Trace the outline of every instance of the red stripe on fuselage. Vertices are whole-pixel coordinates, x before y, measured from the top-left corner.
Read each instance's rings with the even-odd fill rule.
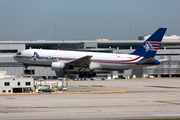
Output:
[[[120,60],[122,61],[116,60],[103,60],[93,59],[91,60],[97,61],[101,61],[114,62],[132,62],[142,57],[140,56],[136,58],[131,60]]]
[[[68,58],[58,57],[59,60],[62,59],[75,60],[77,58]]]
[[[20,56],[16,55],[17,58],[24,58],[31,59],[33,57],[29,56]]]
[[[106,60],[94,59],[90,59],[93,61],[101,61],[114,62],[132,62],[142,57],[140,56],[137,57],[137,58],[130,60],[120,60],[122,61],[116,60]],[[64,61],[68,60],[67,61],[71,60],[75,60],[77,58],[66,58],[58,57],[59,61],[60,60],[64,59],[62,60]]]
[[[135,59],[129,60],[108,60],[94,59],[90,59],[95,62],[95,61],[102,62],[132,62],[137,60],[141,58],[141,56],[136,57]],[[61,61],[69,61],[74,60],[79,58],[67,58],[59,57],[57,58]],[[32,57],[30,56],[18,56],[16,57],[23,58],[32,59]],[[52,61],[53,62],[54,61],[55,63],[55,60],[46,60],[48,61]]]

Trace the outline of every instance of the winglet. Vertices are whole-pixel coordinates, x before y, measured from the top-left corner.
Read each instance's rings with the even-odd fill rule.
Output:
[[[161,43],[163,37],[167,29],[168,28],[160,28],[152,35],[138,48],[132,53],[130,54],[141,56],[148,58],[154,58],[155,55]]]

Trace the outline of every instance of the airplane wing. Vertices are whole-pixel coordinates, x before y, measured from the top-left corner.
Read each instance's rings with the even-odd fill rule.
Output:
[[[75,67],[79,67],[80,69],[87,68],[90,66],[91,60],[91,58],[94,56],[90,56],[88,55],[83,57],[82,57],[71,61],[66,63],[66,65],[70,65]]]
[[[139,62],[136,63],[138,64],[147,64],[154,63],[155,62],[155,58],[148,58],[150,59],[143,60]]]

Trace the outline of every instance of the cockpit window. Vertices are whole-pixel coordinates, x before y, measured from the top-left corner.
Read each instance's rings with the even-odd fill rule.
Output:
[[[17,55],[21,55],[21,52],[20,52],[18,53],[17,54]]]

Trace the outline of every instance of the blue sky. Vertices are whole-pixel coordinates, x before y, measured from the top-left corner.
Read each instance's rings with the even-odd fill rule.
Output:
[[[52,40],[75,40],[79,39],[90,40],[102,38],[113,40],[117,39],[124,40],[137,40],[138,36],[142,35],[151,34],[156,31],[160,27],[167,27],[168,29],[166,35],[177,34],[175,35],[180,35],[180,17],[179,13],[180,9],[180,0],[0,0],[0,41],[9,40],[35,40],[39,39]]]

